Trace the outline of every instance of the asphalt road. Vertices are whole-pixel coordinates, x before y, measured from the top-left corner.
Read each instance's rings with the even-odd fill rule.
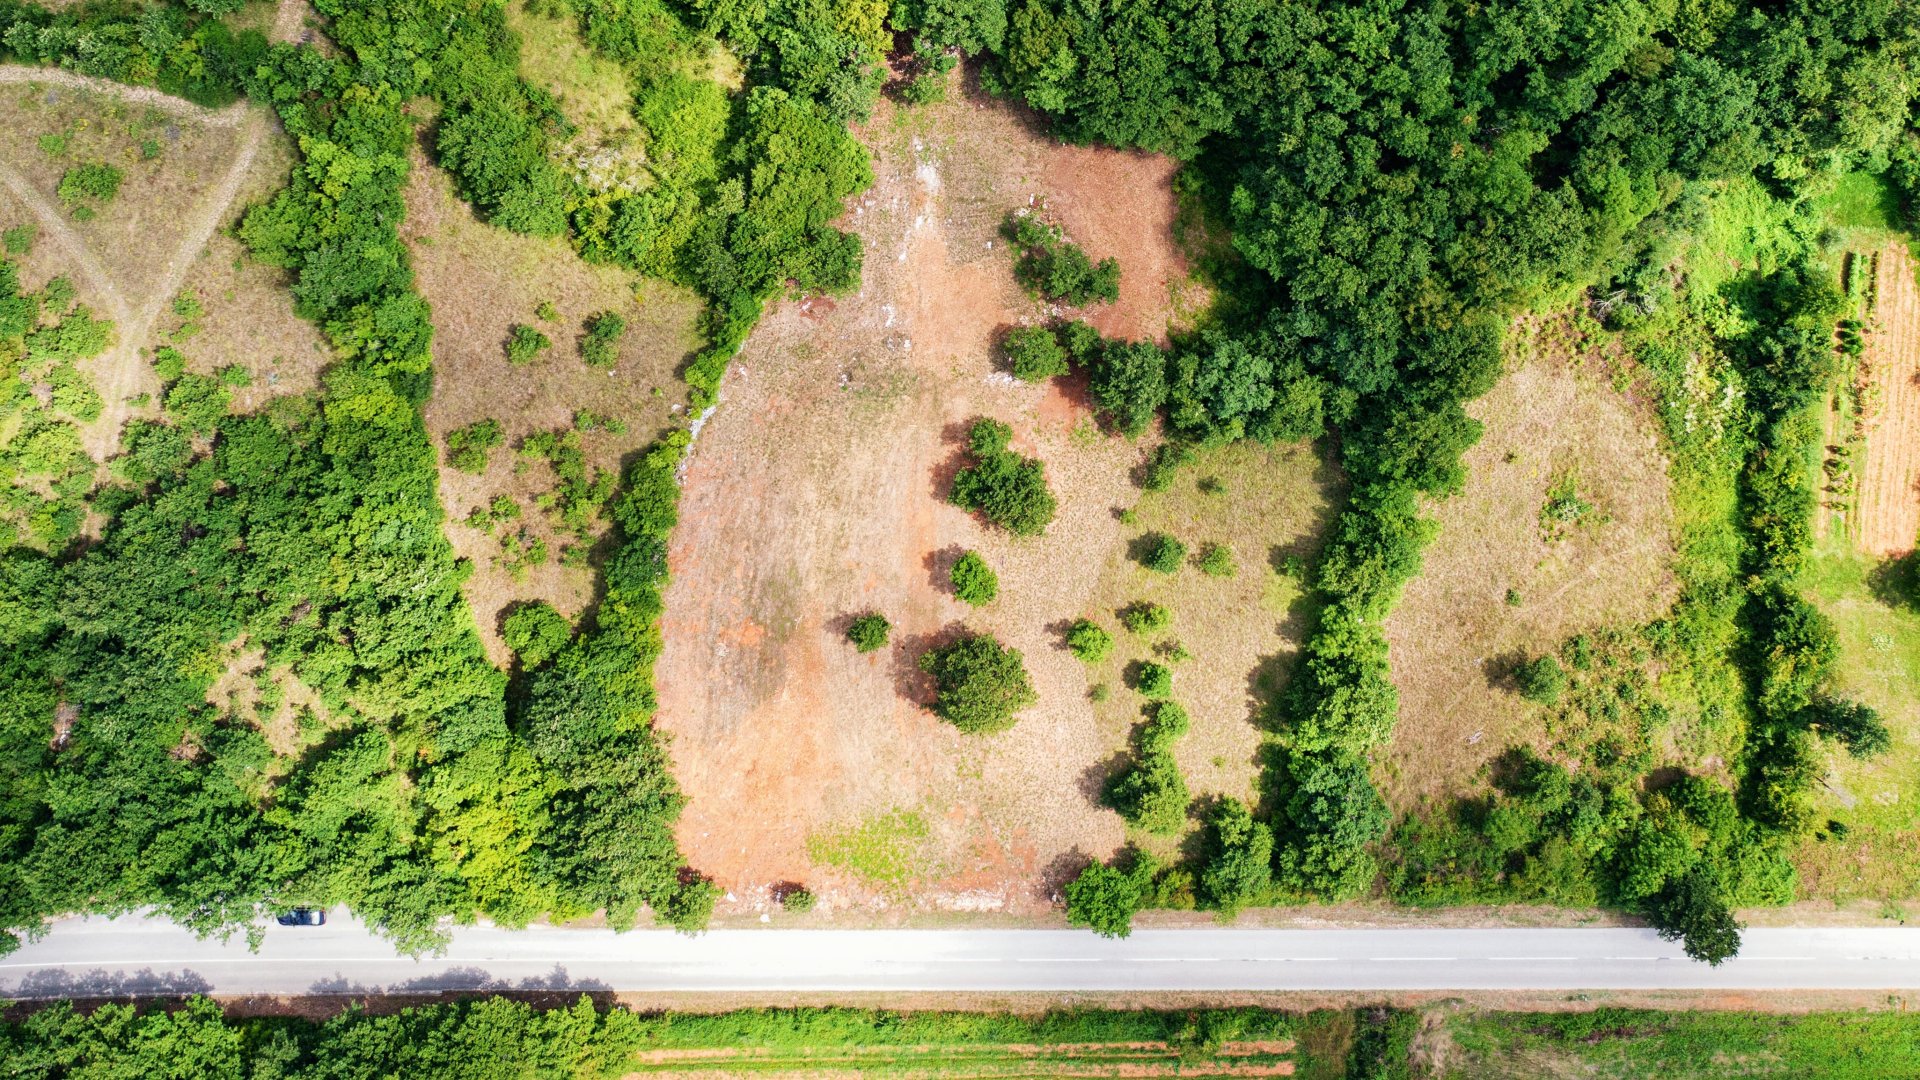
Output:
[[[1049,991],[1631,989],[1920,989],[1920,929],[1749,929],[1741,956],[1716,969],[1694,962],[1646,929],[1478,929],[1282,930],[1217,928],[1141,931],[1119,942],[1082,932],[1021,930],[726,930],[691,936],[659,931],[459,928],[443,957],[407,959],[339,912],[323,928],[268,928],[261,950],[250,954],[243,941],[202,941],[167,922],[139,917],[62,919],[44,939],[0,960],[0,997],[167,994],[364,994],[482,988],[683,991]]]

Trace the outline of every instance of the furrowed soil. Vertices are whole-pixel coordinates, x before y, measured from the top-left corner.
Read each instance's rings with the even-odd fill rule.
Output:
[[[1485,436],[1463,457],[1468,473],[1464,491],[1431,507],[1440,530],[1386,625],[1394,680],[1400,692],[1400,718],[1386,756],[1384,788],[1396,809],[1407,810],[1471,793],[1483,785],[1482,767],[1512,745],[1547,746],[1542,710],[1520,698],[1510,679],[1515,663],[1553,650],[1579,632],[1640,623],[1668,609],[1676,592],[1669,566],[1673,542],[1666,462],[1649,405],[1612,389],[1608,371],[1627,361],[1586,351],[1563,320],[1522,320],[1509,335],[1518,364],[1468,410],[1485,425]],[[1557,539],[1550,539],[1540,517],[1554,482],[1568,477],[1592,510]]]
[[[565,537],[535,501],[558,482],[548,463],[524,460],[514,450],[530,433],[568,430],[582,409],[618,420],[625,432],[593,431],[581,435],[587,468],[616,474],[633,454],[655,440],[681,406],[676,369],[697,346],[698,299],[684,290],[656,281],[635,282],[625,270],[582,262],[564,239],[521,236],[480,222],[454,191],[451,179],[416,150],[406,196],[407,216],[402,228],[421,292],[433,308],[435,384],[423,418],[441,457],[439,496],[447,515],[446,533],[459,555],[472,560],[476,571],[464,586],[490,657],[502,666],[511,659],[499,635],[501,615],[514,603],[542,599],[575,618],[592,598],[597,572],[592,566],[561,566],[557,559]],[[445,465],[446,433],[488,418],[501,422],[505,440],[478,476]],[[590,368],[578,354],[585,319],[604,310],[622,315],[628,327],[612,367]],[[503,557],[502,535],[522,527],[549,547],[548,560],[515,573]],[[535,327],[552,343],[532,364],[517,366],[506,360],[505,343],[514,323]],[[520,507],[520,519],[487,532],[463,523],[470,512],[504,494]],[[558,317],[546,321],[536,313],[544,302],[552,305]],[[592,531],[596,548],[605,535],[604,520]]]
[[[1894,242],[1879,253],[1875,273],[1876,307],[1862,362],[1868,383],[1865,451],[1860,468],[1858,545],[1863,552],[1877,557],[1896,556],[1912,551],[1920,534],[1920,286],[1916,285],[1916,265],[1906,245]]]
[[[863,237],[867,261],[858,295],[787,302],[770,312],[729,371],[718,410],[701,431],[688,462],[666,601],[658,726],[671,736],[676,775],[690,799],[679,829],[688,860],[728,889],[721,914],[766,911],[771,886],[803,881],[833,910],[1045,911],[1061,882],[1123,842],[1123,823],[1096,801],[1106,763],[1126,746],[1127,720],[1095,714],[1087,669],[1063,648],[1058,627],[1103,605],[1109,567],[1139,531],[1118,520],[1139,494],[1128,477],[1150,445],[1097,433],[1082,389],[1069,380],[1029,387],[998,371],[993,346],[1005,329],[1048,314],[1016,288],[999,226],[1012,209],[1042,205],[1093,257],[1118,256],[1123,269],[1121,302],[1086,314],[1110,333],[1160,337],[1187,269],[1172,241],[1171,161],[1146,156],[1058,147],[1005,105],[957,93],[947,103],[910,111],[885,106],[861,134],[874,151],[877,182],[841,223]],[[965,628],[991,632],[1023,653],[1040,699],[1003,735],[967,737],[931,714],[917,656]],[[1014,449],[1043,459],[1060,511],[1043,538],[1017,539],[990,529],[945,501],[967,425],[981,415],[1011,424]],[[1000,576],[1000,599],[977,611],[954,600],[946,575],[962,549],[977,549]],[[849,620],[875,610],[895,625],[889,648],[862,656],[844,638]],[[1245,656],[1276,651],[1275,617],[1258,612]],[[1245,670],[1222,677],[1242,724]],[[1289,543],[1300,530],[1289,522],[1270,543]],[[1241,556],[1258,573],[1261,551]]]

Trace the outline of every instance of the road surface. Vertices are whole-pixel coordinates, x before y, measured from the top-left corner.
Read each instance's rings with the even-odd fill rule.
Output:
[[[138,917],[61,919],[46,937],[0,960],[0,997],[168,994],[375,994],[467,989],[562,989],[640,991],[1164,991],[1249,990],[1920,989],[1920,929],[1749,929],[1740,956],[1716,969],[1686,959],[1677,946],[1641,929],[1440,929],[1310,930],[1213,928],[1141,931],[1115,942],[1075,930],[724,930],[690,936],[661,931],[458,928],[445,955],[417,960],[401,956],[340,911],[322,928],[269,926],[261,950],[250,954],[243,941],[202,941],[165,921]]]

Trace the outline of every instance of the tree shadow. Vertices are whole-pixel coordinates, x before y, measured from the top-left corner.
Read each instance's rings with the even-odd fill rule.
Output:
[[[1895,609],[1920,614],[1920,549],[1903,555],[1887,558],[1867,573],[1867,585],[1871,594],[1882,603]]]
[[[1298,652],[1288,653],[1276,653],[1261,657],[1247,676],[1247,721],[1259,730],[1277,731],[1281,722],[1280,697],[1298,661]]]
[[[1034,886],[1036,895],[1044,901],[1057,904],[1063,900],[1065,886],[1074,880],[1088,867],[1098,860],[1084,852],[1077,846],[1055,856],[1039,873]]]
[[[962,624],[954,621],[934,632],[899,636],[890,647],[889,668],[896,695],[922,709],[930,708],[935,700],[937,688],[933,678],[919,666],[919,658],[929,650],[949,645],[970,631]]]
[[[953,446],[950,453],[933,467],[930,474],[930,495],[936,501],[944,504],[950,502],[954,483],[957,476],[969,463],[971,456],[968,446],[968,434],[972,426],[972,421],[947,423],[941,430],[941,443]]]
[[[1133,755],[1127,751],[1117,751],[1085,767],[1076,783],[1076,787],[1089,804],[1097,807],[1110,808],[1109,795],[1112,784],[1133,765]]]
[[[1482,665],[1482,673],[1488,688],[1518,694],[1520,689],[1516,673],[1534,658],[1527,650],[1517,647],[1487,658]]]
[[[19,998],[133,997],[182,996],[210,993],[214,988],[211,982],[197,973],[185,968],[177,972],[157,972],[150,967],[132,971],[99,969],[76,971],[62,968],[31,971],[10,989],[0,990],[0,996]]]
[[[966,553],[967,549],[957,544],[952,544],[942,548],[928,552],[923,558],[923,567],[928,571],[928,584],[937,591],[950,596],[957,595],[952,579],[953,568]]]

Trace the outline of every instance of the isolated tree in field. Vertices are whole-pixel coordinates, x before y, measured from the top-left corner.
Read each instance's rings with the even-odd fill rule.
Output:
[[[1033,293],[1046,299],[1079,306],[1097,301],[1112,302],[1117,301],[1120,270],[1117,260],[1110,257],[1094,263],[1079,246],[1067,241],[1062,230],[1031,214],[1018,214],[1009,218],[1005,232],[1018,251],[1015,273],[1016,279]]]
[[[1174,835],[1184,826],[1190,795],[1172,751],[1173,743],[1188,730],[1190,720],[1184,708],[1171,701],[1161,701],[1151,708],[1150,717],[1135,736],[1134,757],[1127,767],[1113,778],[1105,791],[1105,801],[1130,824],[1156,835]]]
[[[1201,553],[1198,565],[1202,572],[1212,577],[1234,577],[1238,570],[1237,561],[1231,548],[1223,544],[1213,543],[1205,546]]]
[[[1079,619],[1069,627],[1066,634],[1066,644],[1077,658],[1088,663],[1096,663],[1108,657],[1114,643],[1112,635],[1102,627],[1088,619]]]
[[[1003,347],[1014,376],[1026,382],[1039,382],[1046,379],[1067,374],[1069,370],[1067,355],[1053,330],[1045,327],[1019,327],[1008,332],[1003,341]]]
[[[847,636],[859,653],[870,653],[886,647],[890,636],[891,625],[885,617],[877,613],[869,613],[855,619],[848,627]]]
[[[1153,699],[1162,699],[1170,696],[1172,691],[1172,671],[1164,665],[1150,661],[1137,661],[1131,667],[1129,680],[1135,689],[1144,696]]]
[[[969,635],[943,648],[932,649],[920,657],[919,666],[934,677],[937,690],[933,711],[963,731],[978,734],[999,732],[1011,727],[1018,712],[1036,703],[1037,697],[1019,651],[1005,647],[988,635]]]
[[[1026,458],[1010,450],[1011,427],[983,417],[970,428],[968,448],[974,463],[960,471],[954,480],[949,500],[955,505],[981,514],[988,520],[1019,536],[1041,535],[1054,516],[1058,504],[1046,484],[1043,464],[1036,459]]]
[[[997,575],[976,551],[967,551],[957,560],[950,573],[950,579],[958,599],[971,606],[982,606],[997,598],[999,586]]]
[[[1141,562],[1148,568],[1164,574],[1176,574],[1185,562],[1188,552],[1187,546],[1176,538],[1165,533],[1157,533],[1145,538],[1145,546]]]
[[[1544,705],[1552,705],[1558,702],[1567,687],[1568,679],[1564,669],[1557,659],[1551,656],[1542,656],[1522,664],[1515,672],[1515,679],[1522,696],[1528,700]]]

